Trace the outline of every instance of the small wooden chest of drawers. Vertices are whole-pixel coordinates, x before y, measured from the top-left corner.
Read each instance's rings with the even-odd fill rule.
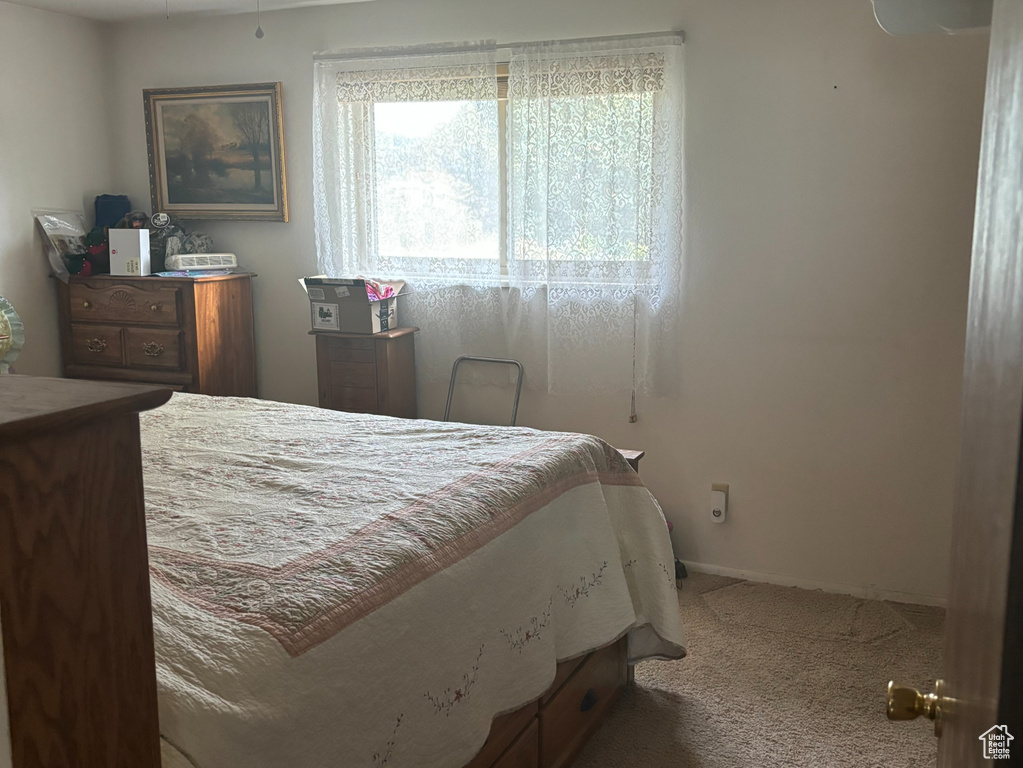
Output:
[[[250,273],[198,278],[128,277],[105,275],[72,278],[68,284],[58,282],[64,374],[70,378],[129,381],[162,384],[178,390],[211,395],[246,396],[256,395],[251,280]]]
[[[417,417],[414,353],[414,334],[419,328],[408,327],[370,335],[315,331],[319,398],[319,407],[336,410],[411,418]]]

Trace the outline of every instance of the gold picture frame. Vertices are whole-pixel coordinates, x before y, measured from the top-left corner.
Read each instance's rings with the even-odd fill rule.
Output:
[[[144,96],[152,205],[152,213],[163,212],[185,219],[288,221],[287,183],[282,108],[282,83],[267,83],[144,90]]]

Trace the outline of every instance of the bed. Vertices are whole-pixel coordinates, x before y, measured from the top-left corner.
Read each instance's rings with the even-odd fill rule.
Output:
[[[177,394],[164,407],[139,415],[162,747],[164,768],[379,766],[454,768],[479,763],[500,726],[539,743],[539,757],[508,765],[562,764],[572,744],[543,747],[544,711],[559,685],[567,691],[582,669],[611,670],[647,657],[680,658],[684,653],[670,546],[659,507],[619,452],[594,437],[519,428],[483,427],[357,415],[256,400]],[[580,688],[582,711],[593,691]]]

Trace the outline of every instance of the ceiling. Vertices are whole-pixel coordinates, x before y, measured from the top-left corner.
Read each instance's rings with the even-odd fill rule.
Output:
[[[256,9],[256,0],[8,0],[17,4],[82,17],[108,21],[147,18],[165,18],[168,3],[171,17],[189,14],[222,14],[253,13]],[[360,2],[365,0],[260,0],[261,10],[267,11],[301,7],[340,4],[348,2]]]

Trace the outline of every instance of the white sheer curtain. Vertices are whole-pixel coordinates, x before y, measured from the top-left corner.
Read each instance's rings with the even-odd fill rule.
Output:
[[[454,358],[469,351],[492,350],[505,345],[499,290],[501,279],[499,116],[495,50],[493,42],[428,48],[361,51],[316,59],[314,67],[314,194],[316,243],[319,268],[325,275],[350,277],[399,278],[408,281],[413,294],[400,305],[401,324],[422,327],[417,342],[417,372],[421,381],[440,380],[448,375]]]
[[[608,389],[673,395],[678,377],[677,336],[682,270],[682,80],[681,36],[520,45],[509,48],[506,107],[499,104],[495,46],[491,43],[450,49],[393,50],[317,60],[314,124],[316,239],[320,269],[331,275],[405,278],[415,291],[402,309],[402,322],[420,326],[416,363],[421,381],[445,380],[454,358],[463,353],[513,357],[525,363],[528,386],[555,392]]]
[[[482,45],[455,52],[427,50],[368,53],[348,59],[319,59],[315,65],[314,124],[314,176],[317,249],[321,267],[331,273],[366,272],[446,283],[453,277],[481,284],[498,278],[498,214],[499,176],[496,62],[493,45]],[[444,199],[426,201],[439,193]]]
[[[526,368],[536,370],[543,362],[548,390],[611,389],[674,394],[678,378],[678,320],[682,272],[682,65],[680,36],[592,41],[538,43],[512,48],[509,67],[507,125],[509,169],[508,269],[510,282],[522,290],[509,314],[515,347],[543,350],[542,358]]]

